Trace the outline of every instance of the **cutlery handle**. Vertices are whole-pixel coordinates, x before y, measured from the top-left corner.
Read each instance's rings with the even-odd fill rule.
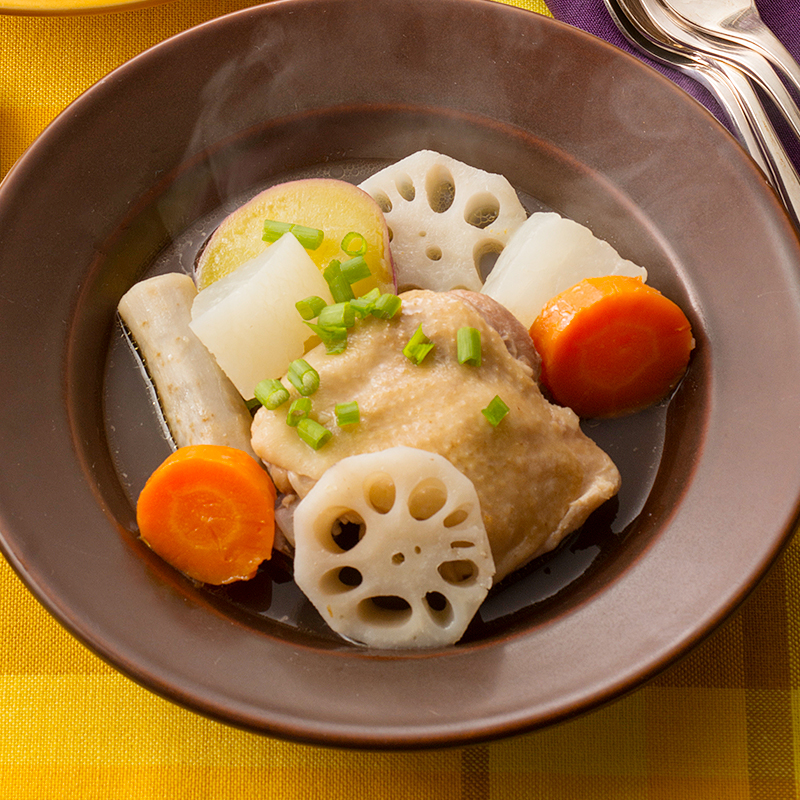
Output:
[[[767,165],[766,174],[781,199],[796,227],[800,229],[800,178],[784,148],[757,95],[747,78],[735,68],[723,64],[722,71],[739,97],[752,127],[752,132],[760,143],[759,149],[764,155]]]
[[[684,67],[684,71],[704,86],[717,99],[727,118],[731,132],[760,168],[770,182],[774,185],[773,170],[770,160],[765,154],[763,139],[756,130],[751,111],[746,107],[741,85],[742,81],[752,93],[746,77],[735,68],[725,64],[704,66],[701,62],[692,67]]]
[[[776,69],[783,74],[800,95],[800,65],[764,22],[755,8],[751,8],[734,20],[721,26],[742,45],[755,47]]]
[[[748,75],[764,90],[780,111],[791,127],[796,137],[800,138],[800,110],[780,78],[765,57],[757,51],[743,47],[731,46],[717,50],[718,58],[738,67]]]

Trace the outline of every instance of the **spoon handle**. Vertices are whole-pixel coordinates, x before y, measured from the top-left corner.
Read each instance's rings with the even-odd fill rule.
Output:
[[[800,139],[800,110],[781,79],[764,56],[760,53],[746,47],[733,45],[725,46],[721,44],[716,48],[706,51],[707,56],[730,64],[739,68],[761,87],[780,111],[787,121],[795,135]]]
[[[724,40],[687,22],[685,17],[673,7],[675,0],[641,0],[643,12],[647,14],[655,27],[667,38],[679,42],[713,60],[726,62],[740,68],[765,91],[785,118],[796,136],[800,139],[800,110],[780,78],[764,55],[756,50],[738,43]]]
[[[735,68],[722,64],[721,68],[723,73],[738,96],[750,125],[750,130],[756,139],[756,147],[764,157],[755,159],[764,170],[763,160],[766,162],[765,174],[781,199],[796,227],[800,228],[800,178],[752,86],[745,76]]]
[[[726,64],[707,65],[701,61],[691,66],[683,66],[682,71],[704,86],[718,101],[727,118],[731,132],[756,163],[771,183],[775,185],[771,158],[765,152],[764,138],[758,131],[762,121],[756,122],[754,118],[763,108],[760,104],[754,109],[748,108],[747,92],[753,93],[747,78],[739,70]]]
[[[724,21],[720,26],[722,32],[728,35],[742,45],[755,47],[778,71],[782,73],[800,94],[800,66],[789,52],[763,21],[755,7],[751,7],[741,14]]]

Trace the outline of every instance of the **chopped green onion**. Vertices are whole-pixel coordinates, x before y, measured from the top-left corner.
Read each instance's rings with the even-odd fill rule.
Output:
[[[335,404],[335,414],[338,426],[352,425],[360,422],[360,413],[357,401]]]
[[[367,249],[367,241],[362,235],[356,232],[349,232],[343,239],[341,243],[341,248],[348,256],[361,256],[365,254]]]
[[[327,304],[325,300],[318,296],[310,296],[302,300],[298,301],[295,305],[302,318],[306,321],[317,317]]]
[[[378,318],[385,319],[391,319],[397,314],[401,307],[402,303],[400,297],[391,293],[384,293],[376,300],[371,311],[372,315]]]
[[[316,370],[302,358],[293,361],[289,366],[287,377],[289,381],[297,390],[303,396],[308,396],[313,394],[319,388],[319,375]]]
[[[481,338],[480,331],[474,328],[468,327],[461,327],[457,333],[457,356],[459,364],[468,364],[472,366],[480,366],[481,362]]]
[[[284,234],[288,232],[293,234],[305,249],[314,250],[320,246],[324,237],[324,232],[321,230],[297,224],[281,222],[269,220],[265,220],[263,228],[262,239],[269,242],[275,242]]]
[[[330,284],[331,281],[337,277],[341,276],[341,262],[334,258],[323,271],[323,278]]]
[[[299,421],[297,428],[298,434],[303,441],[315,450],[319,450],[332,437],[332,433],[319,423],[309,417],[307,417]]]
[[[327,305],[319,314],[318,325],[324,328],[334,327],[335,328],[351,328],[355,323],[355,312],[349,302],[341,302],[331,305]]]
[[[260,407],[261,407],[261,403],[257,399],[253,398],[253,399],[246,401],[246,406],[248,411],[252,412]]]
[[[278,379],[267,379],[259,383],[255,388],[255,399],[268,409],[273,410],[277,408],[289,399],[289,392]]]
[[[346,337],[325,342],[326,349],[326,353],[330,355],[342,354],[347,349],[347,338]]]
[[[346,348],[347,340],[347,329],[343,328],[333,327],[324,328],[318,325],[308,322],[304,323],[316,334],[325,345],[326,349],[329,354],[334,354],[343,352]]]
[[[330,263],[323,271],[323,276],[328,284],[333,298],[335,302],[346,302],[354,299],[354,294],[349,283],[342,273],[341,268],[341,263],[334,259]]]
[[[340,339],[330,341],[325,343],[326,349],[326,353],[330,355],[342,354],[347,349],[347,338],[345,337]]]
[[[347,302],[354,299],[354,294],[350,285],[344,276],[340,275],[329,283],[331,294],[335,302]]]
[[[371,313],[374,307],[375,303],[381,295],[379,288],[374,288],[362,296],[353,299],[350,303],[351,307],[358,316],[362,318]]]
[[[429,352],[434,348],[434,343],[424,334],[421,323],[403,350],[403,354],[417,365],[420,365]]]
[[[301,397],[294,400],[288,409],[286,423],[292,427],[296,427],[301,420],[307,418],[311,410],[311,400],[307,397]]]
[[[341,273],[351,285],[370,276],[372,273],[362,254],[341,263]]]
[[[495,428],[509,412],[509,408],[499,396],[495,396],[486,408],[482,409],[482,413]]]

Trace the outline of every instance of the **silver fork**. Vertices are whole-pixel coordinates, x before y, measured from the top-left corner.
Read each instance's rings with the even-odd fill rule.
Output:
[[[753,47],[772,63],[796,88],[800,93],[800,66],[763,21],[753,0],[664,0],[665,4],[688,23],[705,33],[736,44]]]
[[[711,36],[693,27],[668,6],[666,0],[637,0],[641,11],[650,21],[651,25],[670,41],[678,42],[691,50],[704,54],[708,58],[737,66],[762,88],[787,120],[795,135],[800,139],[800,110],[784,84],[767,59],[759,52],[747,47]]]
[[[733,132],[760,167],[776,190],[793,221],[800,227],[800,179],[749,81],[738,69],[722,62],[714,62],[670,39],[658,28],[653,25],[640,0],[605,0],[606,7],[618,28],[630,43],[642,52],[660,62],[678,69],[704,85],[718,100],[732,123]]]

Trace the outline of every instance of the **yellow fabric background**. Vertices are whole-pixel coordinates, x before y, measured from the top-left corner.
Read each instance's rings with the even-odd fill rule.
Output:
[[[706,643],[643,689],[605,708],[559,727],[505,741],[448,751],[419,753],[367,753],[331,750],[288,743],[232,729],[198,716],[149,693],[111,669],[70,637],[37,605],[5,562],[0,561],[0,800],[212,800],[234,798],[291,798],[433,800],[503,798],[563,800],[735,800],[796,797],[800,710],[800,546],[795,542],[741,611]],[[52,118],[85,89],[121,63],[164,38],[200,22],[257,3],[228,0],[180,0],[144,9],[82,16],[0,16],[0,171],[3,175]],[[542,0],[520,0],[511,4],[548,14]]]

